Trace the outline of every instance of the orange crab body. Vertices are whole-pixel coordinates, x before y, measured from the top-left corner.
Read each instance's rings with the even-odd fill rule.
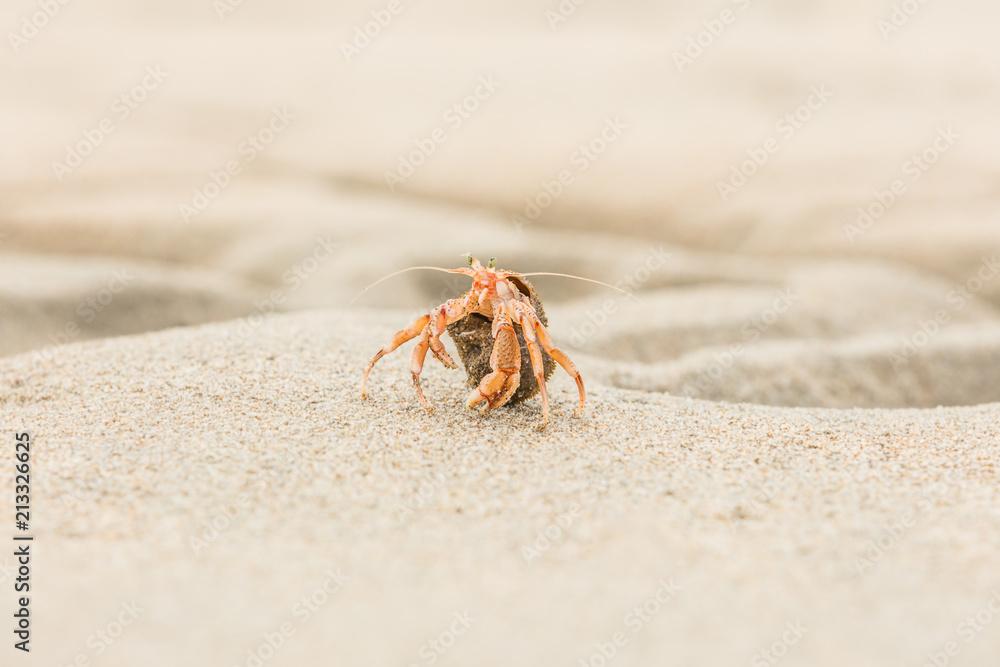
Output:
[[[493,321],[491,331],[494,342],[490,358],[490,373],[486,374],[468,396],[465,404],[470,408],[482,407],[485,413],[507,403],[520,385],[521,353],[514,326],[519,327],[528,351],[531,368],[541,396],[542,418],[539,428],[544,429],[548,421],[549,402],[546,388],[542,349],[576,380],[579,397],[577,416],[583,413],[586,395],[582,376],[566,354],[554,346],[529,297],[520,291],[510,280],[521,275],[514,272],[496,269],[494,259],[485,267],[477,260],[470,257],[468,267],[446,270],[471,277],[473,282],[469,291],[434,308],[394,335],[391,341],[377,351],[364,370],[360,396],[367,399],[367,383],[370,372],[378,360],[411,339],[419,338],[411,356],[411,373],[418,400],[429,412],[434,411],[421,388],[420,377],[428,349],[448,368],[457,368],[439,338],[448,326],[473,314],[479,314]]]

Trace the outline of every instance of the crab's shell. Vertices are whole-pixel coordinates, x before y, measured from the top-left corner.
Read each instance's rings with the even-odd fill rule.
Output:
[[[485,375],[491,372],[490,357],[494,341],[491,331],[492,321],[480,314],[473,314],[448,326],[448,331],[455,344],[468,376],[470,386],[477,386]],[[506,405],[517,404],[537,394],[539,389],[532,370],[528,351],[519,325],[515,325],[514,329],[520,346],[521,361],[520,382],[518,387]],[[537,292],[531,283],[522,278],[511,277],[507,279],[522,293],[529,297],[536,314],[544,326],[549,325]],[[542,349],[544,376],[547,380],[554,371],[555,361]]]

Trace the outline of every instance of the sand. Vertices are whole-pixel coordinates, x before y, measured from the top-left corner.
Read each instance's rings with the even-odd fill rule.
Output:
[[[859,0],[750,4],[700,52],[687,47],[723,9],[692,2],[569,3],[556,24],[539,3],[409,3],[354,54],[356,31],[380,8],[369,3],[97,2],[61,5],[40,30],[1,59],[0,152],[0,418],[9,451],[20,428],[33,434],[34,641],[25,664],[50,665],[911,665],[994,666],[1000,653],[1000,248],[995,3],[925,3],[886,33],[892,9]],[[375,348],[416,314],[466,289],[460,277],[409,273],[357,297],[365,284],[414,263],[455,266],[466,251],[521,271],[572,272],[621,285],[631,296],[557,278],[536,278],[555,337],[588,379],[588,413],[574,420],[575,386],[557,369],[550,429],[536,434],[537,400],[481,418],[464,409],[465,377],[428,360],[424,378],[434,417],[416,407],[404,348],[375,367],[369,402],[358,401],[359,373]],[[0,11],[0,25],[19,35],[35,8],[13,4]],[[0,556],[1,610],[13,605],[13,558]],[[2,492],[0,516],[12,516],[12,494]],[[3,465],[0,488],[12,487],[12,468]]]
[[[456,612],[473,619],[441,656],[443,664],[575,664],[622,633],[615,664],[750,664],[761,651],[780,651],[791,664],[917,664],[952,638],[960,642],[963,664],[988,664],[997,651],[995,625],[968,641],[955,630],[965,617],[989,608],[997,587],[1000,427],[995,406],[890,411],[780,408],[716,403],[627,390],[592,382],[590,407],[584,419],[571,418],[576,392],[568,377],[553,380],[554,414],[548,433],[536,435],[537,403],[479,418],[464,411],[462,374],[429,364],[425,388],[439,411],[431,418],[415,405],[403,355],[390,356],[375,370],[370,402],[357,400],[358,368],[372,337],[391,334],[393,317],[327,311],[269,317],[246,338],[232,322],[66,346],[38,365],[26,354],[0,363],[3,423],[35,433],[37,482],[37,660],[67,665],[76,651],[94,657],[86,636],[114,621],[123,602],[142,609],[98,664],[243,664],[268,641],[281,644],[268,664],[423,664],[426,642],[452,629]],[[307,615],[297,603],[327,588]],[[286,641],[273,638],[285,622],[294,629]]]

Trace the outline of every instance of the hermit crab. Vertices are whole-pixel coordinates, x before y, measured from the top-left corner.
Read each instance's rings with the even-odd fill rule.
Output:
[[[521,273],[496,268],[496,259],[492,257],[485,266],[472,256],[467,254],[468,267],[450,269],[428,266],[409,267],[386,276],[367,288],[400,273],[421,269],[464,275],[472,278],[472,286],[465,294],[447,301],[418,317],[407,327],[398,331],[387,344],[377,351],[364,369],[361,386],[361,398],[366,400],[368,377],[377,361],[411,339],[419,338],[411,356],[410,370],[418,401],[429,412],[434,412],[421,387],[420,377],[428,350],[447,368],[458,368],[439,339],[447,330],[455,341],[474,386],[466,400],[466,406],[472,410],[480,406],[484,413],[531,396],[537,388],[541,398],[542,414],[539,430],[546,428],[549,417],[549,400],[545,382],[552,369],[550,358],[560,365],[576,382],[579,400],[575,415],[582,415],[587,398],[583,378],[570,358],[554,345],[546,329],[545,316],[533,287],[525,278],[538,275],[560,276],[593,282],[621,291],[616,287],[594,280],[566,274],[545,272]],[[476,321],[487,327],[493,342],[486,366],[476,373],[475,352],[482,348],[462,337],[475,335]],[[522,345],[527,349],[531,376],[522,380]]]

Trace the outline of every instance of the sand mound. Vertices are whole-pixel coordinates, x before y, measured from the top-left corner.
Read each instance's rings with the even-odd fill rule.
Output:
[[[214,240],[226,224],[219,222],[190,229],[206,245],[184,257],[180,236],[150,235],[150,243],[131,257],[103,257],[95,251],[129,247],[129,238],[159,224],[156,219],[108,228],[101,245],[71,256],[62,222],[47,236],[14,235],[17,244],[31,250],[4,263],[5,285],[0,304],[13,316],[0,323],[0,352],[12,353],[66,342],[309,307],[354,305],[368,309],[394,307],[395,325],[402,326],[418,313],[466,290],[463,278],[424,271],[401,276],[361,295],[361,289],[393,268],[419,264],[456,265],[463,243],[507,239],[489,246],[519,270],[582,273],[628,289],[630,298],[586,283],[542,276],[535,280],[552,315],[552,332],[561,346],[592,361],[593,372],[615,386],[711,399],[783,405],[891,407],[971,404],[995,400],[996,338],[1000,313],[986,295],[996,277],[959,284],[928,272],[882,260],[762,258],[690,250],[668,244],[579,232],[526,229],[520,236],[504,237],[504,224],[491,214],[467,220],[462,212],[436,206],[406,209],[419,213],[413,223],[442,231],[442,247],[424,252],[423,246],[385,246],[385,239],[399,233],[402,212],[391,201],[350,193],[271,189],[268,193],[247,185],[250,193],[353,223],[336,227],[317,221],[291,225],[280,233],[266,226],[251,227],[223,242]],[[571,243],[575,249],[572,260],[561,249]],[[220,206],[220,220],[236,214]]]
[[[933,407],[941,405],[964,405],[1000,401],[1000,387],[996,380],[996,369],[1000,364],[1000,327],[988,330],[977,327],[969,329],[955,329],[907,342],[884,336],[871,336],[832,342],[765,341],[752,345],[722,346],[700,350],[670,362],[651,364],[616,364],[593,360],[594,368],[604,381],[620,387],[716,400],[795,406],[860,407]]]
[[[968,404],[1000,400],[995,370],[1000,366],[1000,319],[995,308],[976,294],[914,271],[879,265],[854,264],[849,271],[837,261],[789,268],[771,284],[720,284],[638,291],[632,299],[621,297],[592,298],[569,303],[554,312],[554,331],[565,344],[586,354],[594,370],[606,382],[620,387],[717,400],[800,406],[855,407],[927,407]]]
[[[232,318],[254,312],[254,293],[249,286],[222,274],[205,270],[179,269],[169,265],[96,257],[68,262],[57,256],[20,255],[0,257],[0,355],[35,349],[45,354],[44,348],[87,339],[120,335]]]
[[[38,642],[36,659],[58,665],[87,648],[86,637],[132,605],[140,610],[102,660],[106,665],[173,665],[188,660],[237,665],[288,629],[270,664],[289,665],[335,658],[338,664],[419,662],[428,642],[452,631],[443,660],[451,664],[572,663],[623,637],[615,662],[641,665],[668,654],[687,664],[745,663],[795,629],[787,651],[798,663],[820,665],[917,663],[952,635],[956,620],[989,606],[1000,534],[987,509],[998,504],[999,406],[897,411],[804,410],[717,404],[613,388],[591,379],[591,405],[584,420],[570,418],[575,389],[566,377],[553,380],[555,415],[548,433],[536,434],[537,402],[482,418],[464,411],[461,374],[428,363],[425,386],[439,413],[430,418],[416,406],[402,353],[386,358],[375,370],[370,402],[357,400],[358,371],[374,342],[392,333],[392,317],[320,312],[182,329],[59,347],[39,363],[29,354],[0,360],[0,415],[6,424],[33,432],[36,444],[39,594],[49,611],[35,620],[39,638],[59,630],[60,642]],[[993,649],[987,639],[962,645],[968,664],[986,664]],[[242,615],[222,631],[177,633],[210,624],[236,607]]]

